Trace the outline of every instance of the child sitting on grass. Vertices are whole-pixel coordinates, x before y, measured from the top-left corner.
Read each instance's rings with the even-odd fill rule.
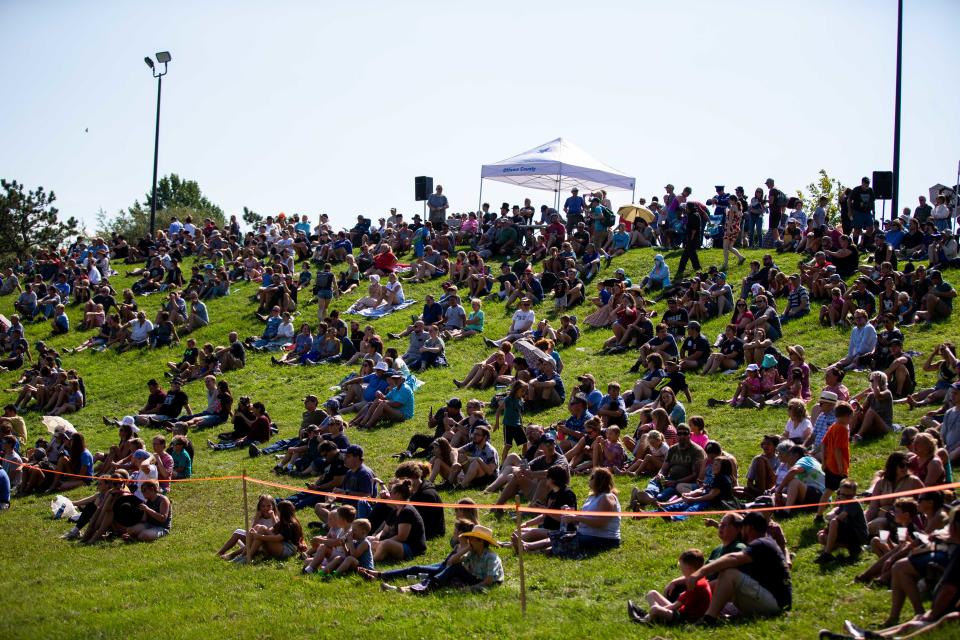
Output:
[[[359,568],[374,570],[373,552],[369,535],[371,531],[371,524],[369,520],[362,518],[354,521],[350,527],[348,534],[343,537],[343,551],[338,553],[326,563],[321,571],[321,575],[343,576]]]
[[[823,547],[816,560],[820,563],[829,562],[834,560],[833,552],[840,547],[846,547],[852,560],[859,557],[861,553],[861,547],[869,541],[870,537],[862,505],[858,502],[851,502],[839,505],[826,515],[827,527],[818,531],[818,541]],[[836,495],[841,500],[849,500],[855,497],[857,493],[857,482],[847,479],[841,483]]]
[[[327,518],[328,531],[326,536],[314,536],[311,541],[311,548],[307,555],[307,562],[302,569],[303,573],[308,574],[316,572],[318,568],[322,569],[325,563],[342,554],[345,540],[349,535],[352,525],[356,519],[356,508],[350,505],[343,505],[330,512]]]
[[[259,496],[252,527],[262,526],[271,529],[278,521],[275,505],[275,501],[271,495],[265,494]],[[239,528],[233,532],[228,540],[218,552],[218,557],[229,561],[238,556],[244,554],[245,541],[247,536],[247,530]]]
[[[697,621],[705,614],[710,604],[712,596],[710,584],[704,576],[697,580],[693,586],[687,588],[674,603],[656,590],[650,591],[646,596],[651,611],[647,612],[628,600],[628,612],[633,622],[644,624],[656,623],[669,624],[685,624]],[[704,565],[704,556],[699,549],[690,549],[680,555],[678,565],[685,579]]]

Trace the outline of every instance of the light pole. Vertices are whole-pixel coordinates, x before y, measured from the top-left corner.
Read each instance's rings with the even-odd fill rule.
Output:
[[[892,190],[892,216],[899,217],[899,187],[901,111],[902,51],[903,11],[903,0],[898,0],[897,23],[896,79],[895,92],[894,150]]]
[[[144,58],[144,62],[152,71],[153,75],[158,81],[154,158],[151,202],[150,225],[150,235],[153,236],[155,231],[155,221],[157,205],[157,181],[160,113],[160,109],[162,82],[162,78],[167,72],[167,65],[171,60],[171,56],[169,52],[156,52],[157,64],[164,64],[162,72],[155,66],[154,62],[149,56]]]

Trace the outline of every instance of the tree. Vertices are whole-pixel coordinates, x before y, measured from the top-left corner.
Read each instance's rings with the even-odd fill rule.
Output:
[[[251,227],[256,228],[263,222],[264,218],[263,216],[244,206],[243,208],[242,221]]]
[[[171,174],[160,179],[157,185],[157,200],[156,229],[166,229],[174,215],[181,220],[190,215],[199,227],[206,217],[212,219],[217,226],[224,226],[225,218],[222,209],[205,197],[196,181],[182,179],[176,174]],[[136,202],[127,209],[118,211],[115,217],[110,220],[102,210],[97,217],[98,229],[104,234],[117,233],[133,241],[149,235],[149,225],[151,201],[151,193],[147,192],[144,202]]]
[[[59,221],[58,209],[52,205],[56,198],[54,191],[46,192],[42,186],[30,191],[25,191],[23,185],[15,181],[0,180],[0,254],[0,260],[5,263],[11,262],[14,258],[22,260],[34,250],[57,250],[69,237],[78,233],[78,221],[72,217],[63,222]]]
[[[807,194],[806,199],[810,206],[815,209],[818,205],[820,197],[823,196],[827,198],[827,211],[826,222],[833,224],[839,224],[839,196],[842,192],[844,187],[840,181],[829,176],[825,170],[821,169],[818,173],[818,178],[813,182],[807,185],[806,190]],[[798,189],[798,196],[804,197],[803,193]]]

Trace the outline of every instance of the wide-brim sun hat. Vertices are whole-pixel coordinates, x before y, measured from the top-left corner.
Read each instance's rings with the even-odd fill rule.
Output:
[[[497,545],[498,543],[492,534],[492,530],[482,525],[475,525],[471,531],[461,534],[461,537],[470,538],[475,538],[486,542],[491,545]]]

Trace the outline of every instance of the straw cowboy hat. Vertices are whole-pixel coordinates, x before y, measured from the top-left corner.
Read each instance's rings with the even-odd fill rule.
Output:
[[[476,538],[486,542],[491,545],[497,545],[497,542],[492,534],[492,530],[482,525],[475,525],[471,531],[461,534],[461,537],[471,538]]]

